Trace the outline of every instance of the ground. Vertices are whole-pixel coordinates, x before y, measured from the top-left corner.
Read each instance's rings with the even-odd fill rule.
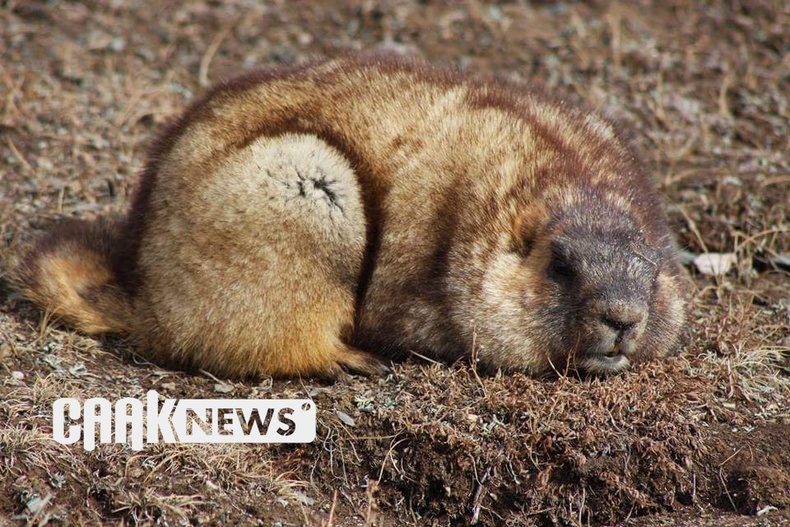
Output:
[[[786,1],[642,0],[634,3],[521,1],[499,3],[402,0],[393,1],[257,2],[247,0],[175,2],[1,0],[0,9],[0,269],[6,270],[16,249],[63,217],[91,218],[125,210],[148,143],[161,126],[210,83],[258,65],[288,63],[349,50],[382,50],[413,55],[474,73],[492,73],[542,86],[569,100],[598,108],[628,132],[666,196],[672,224],[688,258],[705,253],[734,253],[738,263],[724,276],[705,276],[689,263],[691,304],[686,343],[678,357],[641,366],[611,379],[532,379],[519,374],[479,376],[469,364],[433,364],[414,357],[381,378],[351,378],[331,385],[314,380],[234,382],[169,370],[142,361],[122,340],[93,340],[50,322],[0,281],[0,526],[9,525],[424,525],[578,525],[717,526],[790,524],[790,235],[790,8]],[[309,445],[154,445],[138,453],[119,445],[103,445],[91,452],[52,441],[52,402],[59,397],[141,397],[151,388],[168,397],[311,397],[318,406],[318,439]]]

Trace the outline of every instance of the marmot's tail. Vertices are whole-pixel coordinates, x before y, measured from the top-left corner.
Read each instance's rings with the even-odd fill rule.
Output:
[[[88,334],[128,332],[132,317],[131,299],[119,284],[118,269],[122,264],[120,250],[122,222],[110,220],[100,220],[94,222],[70,221],[60,224],[37,241],[22,257],[18,265],[11,271],[10,280],[22,296],[38,305],[56,318]]]

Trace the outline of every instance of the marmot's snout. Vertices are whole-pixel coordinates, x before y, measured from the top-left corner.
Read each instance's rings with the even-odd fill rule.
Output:
[[[608,338],[614,338],[614,342],[609,355],[623,354],[627,356],[632,354],[635,350],[635,343],[643,332],[647,316],[647,304],[641,301],[625,300],[621,300],[605,304],[599,315],[600,323]]]
[[[555,282],[562,283],[571,305],[576,305],[574,321],[577,327],[578,336],[576,341],[574,362],[579,369],[596,374],[612,373],[627,368],[642,347],[650,313],[649,307],[658,270],[649,257],[653,250],[641,243],[631,251],[626,248],[635,244],[633,233],[608,236],[587,232],[578,232],[564,235],[560,244],[555,244],[549,274]]]
[[[590,304],[589,311],[585,314],[586,337],[587,345],[582,344],[579,354],[585,369],[592,372],[606,373],[621,370],[630,364],[629,358],[637,352],[647,324],[648,312],[647,302],[636,298],[621,297],[615,298],[594,299]]]

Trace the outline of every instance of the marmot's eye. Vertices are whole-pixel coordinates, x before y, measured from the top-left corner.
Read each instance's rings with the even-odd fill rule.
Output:
[[[571,278],[574,274],[571,266],[562,256],[555,255],[552,259],[549,269],[551,274],[556,277],[567,279]]]

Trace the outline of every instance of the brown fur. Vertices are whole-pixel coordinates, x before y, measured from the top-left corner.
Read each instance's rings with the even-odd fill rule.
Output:
[[[676,347],[684,316],[674,245],[658,195],[624,139],[602,118],[510,85],[397,60],[367,57],[335,59],[286,70],[260,70],[216,87],[192,105],[156,141],[124,224],[79,224],[71,234],[55,231],[32,249],[14,275],[22,294],[87,332],[130,332],[153,359],[232,376],[275,375],[335,375],[342,369],[370,373],[383,370],[380,361],[357,347],[389,356],[412,350],[445,360],[475,355],[484,367],[522,370],[536,374],[572,365],[597,373],[616,372],[635,360],[666,355]]]

